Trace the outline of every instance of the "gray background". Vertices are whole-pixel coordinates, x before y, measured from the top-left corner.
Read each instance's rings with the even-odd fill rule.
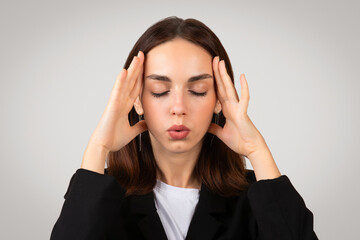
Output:
[[[80,166],[86,145],[104,110],[117,75],[120,71],[131,48],[143,32],[156,21],[174,15],[183,18],[195,18],[203,22],[217,34],[227,51],[232,62],[238,93],[240,89],[239,77],[242,72],[246,74],[250,91],[250,100],[248,114],[264,137],[282,174],[287,175],[314,215],[315,231],[320,239],[355,239],[359,234],[359,187],[354,183],[359,182],[359,116],[359,44],[360,40],[359,19],[360,1],[170,1],[25,1],[1,1],[0,8],[1,115],[0,122],[1,160],[0,239],[49,239],[51,230],[60,213],[70,178]],[[252,168],[248,160],[248,168]]]

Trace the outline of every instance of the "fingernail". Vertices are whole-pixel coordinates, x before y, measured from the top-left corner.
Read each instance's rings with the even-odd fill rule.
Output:
[[[137,55],[139,58],[140,54],[140,50]]]

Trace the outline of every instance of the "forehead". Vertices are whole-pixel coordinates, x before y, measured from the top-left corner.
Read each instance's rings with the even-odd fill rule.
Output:
[[[206,73],[212,75],[212,56],[206,50],[199,46],[193,43],[183,39],[178,38],[164,43],[157,46],[150,50],[147,54],[145,58],[144,69],[146,75],[151,74],[156,74],[170,76],[177,76],[190,77],[192,76]]]

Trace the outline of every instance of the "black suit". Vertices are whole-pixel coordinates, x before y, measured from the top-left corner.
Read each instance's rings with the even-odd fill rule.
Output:
[[[247,178],[251,185],[240,196],[227,198],[214,194],[207,189],[205,185],[201,186],[199,200],[189,227],[186,239],[234,239],[281,240],[304,239],[308,240],[318,239],[313,229],[313,214],[306,206],[302,198],[295,189],[286,175],[273,179],[256,181],[254,170],[247,170]],[[72,177],[65,196],[65,201],[58,219],[51,233],[51,240],[114,239],[167,239],[160,219],[155,206],[153,192],[140,196],[132,196],[128,198],[123,198],[125,191],[118,183],[114,177],[107,174],[101,174],[80,168]]]

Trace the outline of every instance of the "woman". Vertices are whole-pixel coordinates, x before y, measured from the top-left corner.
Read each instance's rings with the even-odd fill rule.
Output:
[[[313,215],[286,175],[281,175],[265,141],[248,116],[249,90],[244,74],[240,75],[241,92],[240,99],[235,89],[231,64],[226,52],[216,35],[204,24],[194,19],[184,19],[169,17],[151,26],[140,38],[131,51],[123,69],[118,75],[106,108],[85,150],[81,166],[72,177],[61,213],[52,231],[51,239],[275,239],[317,239],[313,229]],[[244,155],[248,158],[255,170],[246,170]],[[105,169],[106,158],[108,168]]]

